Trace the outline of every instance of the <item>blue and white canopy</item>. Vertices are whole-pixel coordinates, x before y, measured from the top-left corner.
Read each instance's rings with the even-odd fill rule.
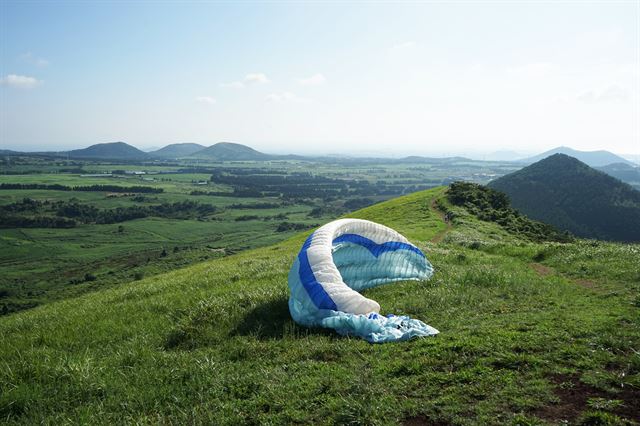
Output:
[[[383,342],[403,340],[418,336],[427,336],[437,334],[437,330],[420,321],[403,316],[388,315],[380,316],[380,304],[361,295],[359,291],[386,283],[408,280],[427,280],[433,273],[433,268],[423,253],[403,236],[390,228],[373,222],[357,219],[341,219],[329,223],[316,230],[305,242],[290,271],[288,281],[290,290],[289,309],[294,320],[301,325],[331,328],[342,334],[357,335],[371,342]]]

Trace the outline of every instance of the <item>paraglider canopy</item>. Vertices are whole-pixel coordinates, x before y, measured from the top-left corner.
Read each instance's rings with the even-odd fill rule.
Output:
[[[430,279],[433,269],[423,252],[397,232],[380,224],[360,219],[341,219],[329,223],[316,230],[304,243],[290,271],[288,281],[290,290],[289,309],[294,320],[301,325],[331,328],[342,334],[358,335],[371,342],[383,342],[405,340],[412,337],[435,335],[438,331],[420,321],[403,316],[379,315],[380,305],[375,301],[365,297],[358,291],[384,284],[398,281]]]

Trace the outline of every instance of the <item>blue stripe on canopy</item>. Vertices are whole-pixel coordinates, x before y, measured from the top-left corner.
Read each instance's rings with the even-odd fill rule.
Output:
[[[336,304],[326,292],[322,286],[317,280],[314,275],[309,262],[307,254],[307,249],[310,247],[312,240],[314,234],[311,234],[305,242],[298,256],[299,262],[299,276],[302,284],[312,301],[318,309],[324,309],[337,310]]]
[[[393,241],[379,244],[367,238],[357,234],[344,234],[333,240],[333,245],[345,242],[351,243],[362,246],[367,249],[377,258],[384,252],[400,250],[406,250],[414,252],[425,258],[425,256],[421,250],[411,244]]]

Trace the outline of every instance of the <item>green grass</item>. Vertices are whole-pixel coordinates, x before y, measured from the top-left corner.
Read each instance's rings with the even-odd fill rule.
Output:
[[[159,194],[143,194],[144,199],[125,194],[110,195],[106,192],[35,190],[0,190],[0,206],[22,201],[25,197],[40,201],[60,202],[74,199],[79,203],[102,209],[110,209],[191,201],[215,206],[218,211],[206,217],[178,220],[152,217],[115,224],[82,224],[70,229],[32,228],[0,229],[0,315],[67,297],[129,281],[140,274],[148,276],[222,255],[276,243],[291,236],[294,232],[274,232],[280,221],[285,220],[312,225],[330,218],[330,212],[319,218],[309,218],[308,214],[314,206],[298,200],[274,209],[233,209],[230,205],[264,203],[283,204],[282,200],[272,197],[248,198],[189,195],[192,190],[220,191],[227,189],[220,185],[196,185],[191,182],[209,179],[209,174],[186,174],[152,175],[158,181],[148,182],[129,176],[118,178],[95,178],[63,173],[36,173],[24,175],[0,175],[0,183],[19,183],[60,184],[70,186],[100,184],[113,184],[121,186],[143,185],[161,187],[165,191]],[[238,222],[237,218],[244,215],[257,216],[255,220]],[[95,281],[83,283],[86,273],[96,277]],[[160,256],[163,250],[167,250],[168,256]],[[285,219],[275,217],[281,214],[287,215]],[[117,231],[120,226],[124,228],[123,232]]]
[[[123,164],[106,161],[86,161],[31,157],[0,157],[0,183],[45,184],[59,184],[71,187],[92,185],[147,186],[162,188],[163,193],[138,196],[101,192],[41,190],[0,190],[0,207],[21,202],[25,198],[54,203],[71,201],[105,210],[118,208],[147,207],[164,203],[191,201],[216,206],[217,212],[203,218],[194,216],[182,223],[173,220],[153,218],[123,223],[126,232],[116,233],[111,225],[80,224],[76,229],[0,229],[0,315],[66,297],[130,281],[135,276],[155,274],[209,258],[211,248],[224,248],[227,253],[274,243],[291,236],[291,232],[273,233],[280,221],[311,225],[325,222],[360,205],[385,200],[396,194],[415,191],[419,187],[439,185],[445,180],[456,177],[483,182],[492,176],[510,171],[519,166],[500,163],[470,162],[462,161],[449,164],[412,164],[340,162],[279,161],[259,162],[223,162],[185,161],[162,163]],[[223,196],[191,195],[192,191],[211,192],[230,192],[233,187],[210,182],[206,185],[196,184],[210,177],[210,173],[180,173],[186,168],[203,170],[243,168],[253,173],[262,169],[286,174],[305,172],[353,183],[357,180],[367,181],[375,186],[383,181],[395,187],[381,194],[366,188],[351,187],[349,191],[322,198],[302,193],[294,199],[283,197],[244,198]],[[149,174],[141,176],[125,175],[89,177],[80,174],[112,172],[114,170],[142,170]],[[266,203],[281,204],[273,209],[233,209],[232,204]],[[88,284],[79,282],[87,274],[97,278]],[[419,218],[424,224],[414,226],[413,232],[423,226],[428,217],[424,215]],[[171,255],[159,258],[159,254],[168,247]],[[45,208],[47,216],[53,215],[56,210]],[[172,238],[159,238],[165,233],[173,233]],[[174,256],[172,249],[179,247],[180,255]],[[443,225],[433,218],[435,225]],[[23,215],[31,218],[30,212]]]
[[[95,423],[248,424],[330,423],[393,424],[409,420],[445,424],[535,424],[559,422],[546,407],[563,404],[556,389],[580,383],[608,397],[590,400],[571,421],[616,421],[633,415],[633,398],[640,386],[640,346],[638,246],[603,243],[539,244],[522,241],[498,227],[459,211],[453,228],[440,244],[429,241],[445,227],[430,207],[433,197],[442,197],[443,187],[369,207],[352,215],[391,225],[423,249],[437,270],[429,282],[405,282],[373,289],[365,294],[381,303],[383,313],[407,314],[425,321],[441,331],[439,336],[395,344],[375,345],[325,331],[300,327],[292,322],[287,311],[287,272],[306,235],[299,235],[278,244],[194,265],[183,269],[0,318],[0,419],[7,423]],[[529,266],[533,261],[547,265],[551,273],[540,275]],[[574,378],[557,385],[557,375]],[[576,278],[591,280],[589,287]]]
[[[121,224],[95,225],[84,225],[68,229],[0,229],[0,264],[4,273],[0,277],[0,290],[7,292],[0,300],[9,306],[19,309],[74,295],[131,281],[136,274],[150,275],[171,270],[189,264],[247,249],[273,244],[291,236],[294,232],[274,232],[279,222],[274,220],[254,220],[239,222],[233,220],[237,215],[248,212],[244,210],[239,213],[233,211],[222,220],[211,220],[207,221],[148,218],[129,221]],[[300,222],[317,223],[315,219],[311,220],[293,210],[285,210],[293,220],[297,215]],[[82,283],[87,273],[95,276],[96,280],[89,283]],[[270,210],[248,211],[254,215],[268,215]],[[167,255],[161,256],[163,249]]]

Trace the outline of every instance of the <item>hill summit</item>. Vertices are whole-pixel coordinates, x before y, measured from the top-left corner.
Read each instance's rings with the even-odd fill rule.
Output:
[[[538,162],[491,182],[489,186],[505,193],[510,197],[513,206],[531,218],[547,223],[582,237],[622,241],[640,241],[640,193],[627,184],[592,168],[575,158],[562,154],[555,154]]]
[[[272,158],[272,156],[258,151],[248,146],[236,143],[226,142],[220,142],[202,150],[195,152],[191,156],[199,158],[204,158],[222,161],[254,161],[267,160]]]
[[[130,145],[123,142],[114,142],[110,143],[103,143],[92,145],[86,148],[69,151],[66,153],[69,157],[74,158],[101,159],[118,160],[141,160],[150,158],[149,154],[142,151]]]
[[[171,144],[157,150],[148,153],[151,155],[160,158],[167,159],[174,159],[191,155],[206,148],[205,146],[195,143],[174,143],[176,144]]]

